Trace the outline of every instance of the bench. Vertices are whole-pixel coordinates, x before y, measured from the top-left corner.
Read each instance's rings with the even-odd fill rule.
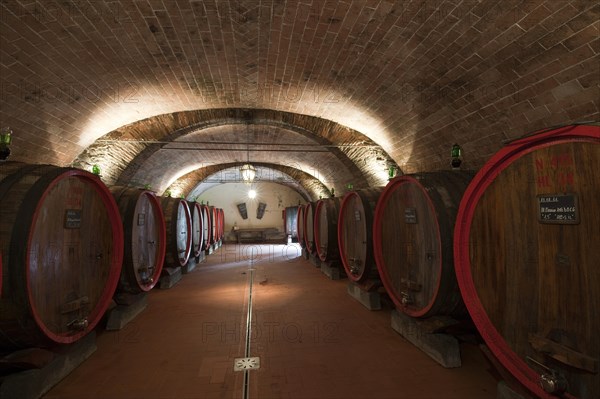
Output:
[[[266,241],[268,235],[273,234],[278,232],[278,228],[268,227],[263,228],[251,228],[237,229],[233,231],[236,237],[237,243],[248,242],[262,242]]]

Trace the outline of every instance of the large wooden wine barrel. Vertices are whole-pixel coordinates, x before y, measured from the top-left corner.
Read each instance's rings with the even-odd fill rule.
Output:
[[[217,211],[216,207],[212,206],[209,206],[210,220],[210,228],[211,244],[215,244],[218,240],[217,231],[218,220],[217,219]]]
[[[298,236],[298,242],[303,249],[306,245],[305,224],[304,216],[305,214],[306,205],[301,205],[298,207],[297,218],[297,223],[296,221]]]
[[[164,216],[159,202],[154,193],[146,190],[118,186],[114,186],[110,189],[118,205],[123,224],[124,236],[124,250],[123,265],[117,291],[127,293],[136,294],[149,291],[157,284],[163,266],[166,248],[166,232]]]
[[[191,254],[192,244],[192,223],[190,209],[186,200],[178,198],[162,197],[161,204],[165,220],[167,239],[167,243],[164,267],[170,267],[174,268],[186,265]]]
[[[298,212],[299,206],[294,206],[292,207],[286,207],[284,210],[284,233],[287,237],[288,235],[293,239],[298,237],[298,227],[297,222],[298,216]]]
[[[316,205],[314,220],[314,239],[317,252],[320,259],[325,262],[335,261],[340,259],[337,234],[338,228],[338,220],[340,205],[340,198],[328,198],[319,200]]]
[[[212,212],[214,219],[213,234],[214,232],[214,241],[215,243],[219,241],[220,237],[220,229],[219,231],[220,221],[219,208],[215,207],[213,207]]]
[[[225,218],[224,211],[221,207],[220,209],[220,239],[222,240],[224,236],[225,230]]]
[[[224,211],[221,207],[219,210],[220,216],[220,240],[222,240],[224,236],[225,230],[225,218]]]
[[[97,176],[82,170],[46,165],[30,165],[8,162],[0,165],[0,244],[3,260],[3,288],[0,303],[0,349],[5,350],[20,348],[73,343],[87,334],[97,325],[110,303],[119,279],[123,257],[123,231],[118,208],[110,192]]]
[[[304,226],[305,240],[306,248],[309,253],[316,253],[316,246],[314,240],[314,211],[316,207],[316,202],[310,202],[306,204],[304,215]]]
[[[349,279],[356,282],[363,282],[367,280],[380,280],[379,275],[373,254],[373,245],[372,234],[375,208],[379,197],[384,188],[381,187],[350,192],[345,195],[341,203],[338,221],[338,244],[341,259]]]
[[[217,241],[221,241],[223,237],[224,233],[224,212],[222,208],[216,208],[217,222]]]
[[[216,207],[214,208],[215,222],[215,242],[218,242],[221,238],[221,219],[220,208]]]
[[[202,216],[203,236],[204,245],[203,249],[208,250],[212,242],[212,238],[211,234],[212,230],[211,225],[211,213],[209,207],[206,205],[201,205],[202,212]]]
[[[190,201],[192,202],[188,202],[190,209],[192,220],[192,257],[198,257],[204,249],[204,227],[202,217],[202,208],[200,204],[194,201]]]
[[[373,233],[375,259],[382,282],[388,293],[399,310],[413,317],[426,317],[434,315],[447,315],[460,316],[466,314],[456,280],[453,262],[452,237],[456,213],[463,193],[472,177],[473,173],[456,171],[433,172],[399,176],[388,183],[381,195],[376,206]]]
[[[534,135],[510,143],[491,158],[475,177],[462,200],[457,219],[454,242],[458,282],[468,310],[481,335],[499,362],[530,390],[541,398],[555,398],[563,390],[567,390],[561,397],[600,398],[600,165],[600,126],[569,126]]]

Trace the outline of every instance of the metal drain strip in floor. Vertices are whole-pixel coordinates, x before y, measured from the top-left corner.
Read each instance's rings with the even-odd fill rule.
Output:
[[[246,333],[245,352],[245,356],[249,357],[250,353],[250,349],[252,328],[252,317],[253,297],[252,299],[253,291],[253,284],[254,270],[255,270],[252,266],[252,260],[251,262],[249,272],[249,280],[248,303],[247,313],[246,328]]]
[[[244,399],[248,399],[249,395],[249,371],[260,367],[260,361],[259,357],[250,357],[250,352],[252,328],[253,288],[253,281],[254,275],[253,260],[251,257],[250,261],[250,265],[248,269],[249,275],[248,304],[246,322],[246,334],[244,358],[236,358],[234,361],[234,371],[244,371],[244,377],[242,397]]]

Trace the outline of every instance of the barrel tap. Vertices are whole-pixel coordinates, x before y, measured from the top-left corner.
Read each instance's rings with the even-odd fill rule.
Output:
[[[565,377],[557,371],[548,367],[545,365],[528,356],[527,361],[536,365],[541,368],[546,372],[541,373],[539,383],[543,390],[548,393],[552,394],[557,395],[564,393],[568,388],[568,383]]]

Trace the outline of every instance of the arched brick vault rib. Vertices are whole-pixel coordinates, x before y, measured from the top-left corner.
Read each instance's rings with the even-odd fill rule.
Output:
[[[302,190],[295,186],[279,182],[275,180],[265,180],[267,181],[286,185],[296,191],[307,201],[315,200],[329,193],[329,189],[313,176],[300,170],[288,166],[263,163],[253,163],[256,167],[270,169],[285,173],[298,183]],[[225,164],[213,165],[198,169],[188,173],[180,177],[169,186],[165,191],[170,191],[176,193],[181,193],[187,198],[202,181],[219,172],[232,168],[239,168],[243,163],[229,163]]]
[[[364,179],[354,178],[350,169],[327,148],[323,148],[311,139],[294,132],[276,127],[237,124],[213,127],[209,127],[197,133],[193,133],[185,137],[185,142],[177,141],[169,143],[146,159],[143,166],[131,177],[130,184],[134,185],[144,182],[150,182],[159,189],[164,189],[174,179],[189,171],[208,165],[250,160],[254,163],[259,162],[285,165],[302,170],[316,177],[329,187],[334,187],[338,192],[350,182],[358,188],[366,186]]]
[[[358,132],[328,120],[311,116],[264,109],[236,109],[219,109],[188,111],[155,116],[117,129],[104,136],[78,156],[72,165],[86,169],[95,164],[100,164],[105,181],[110,184],[137,184],[133,179],[140,180],[139,175],[146,165],[146,161],[171,142],[176,142],[197,134],[201,141],[202,131],[219,126],[237,126],[244,125],[273,127],[300,135],[327,149],[343,165],[345,170],[341,170],[337,167],[331,170],[333,179],[340,184],[351,183],[357,188],[380,185],[384,183],[385,169],[390,165],[397,166],[383,149],[367,137]]]

